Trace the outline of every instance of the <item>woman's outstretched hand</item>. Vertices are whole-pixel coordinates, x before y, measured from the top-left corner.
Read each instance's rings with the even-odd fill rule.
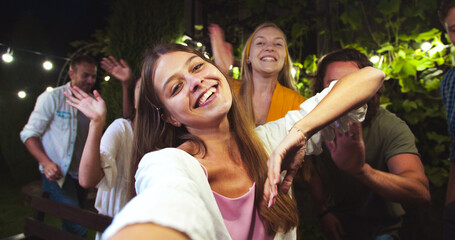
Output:
[[[225,41],[224,33],[222,28],[216,24],[211,24],[208,28],[211,42],[212,52],[214,59],[215,64],[221,69],[223,73],[228,74],[230,69],[230,66],[234,64],[233,52],[232,45]]]
[[[101,62],[101,68],[103,69],[123,83],[128,81],[131,80],[132,75],[131,70],[131,69],[127,63],[127,62],[122,59],[119,60],[121,61],[117,61],[117,59],[112,56],[108,56],[110,57],[104,57]]]
[[[297,128],[293,127],[288,134],[271,154],[267,164],[268,166],[268,177],[265,184],[264,191],[264,198],[268,203],[269,208],[274,204],[276,196],[278,195],[278,188],[277,186],[280,182],[281,171],[286,170],[286,174],[280,186],[280,190],[287,194],[292,184],[293,179],[302,163],[305,153],[306,136],[302,131]]]
[[[96,90],[93,91],[94,98],[89,95],[80,89],[76,86],[74,87],[68,87],[68,89],[72,94],[71,96],[69,92],[64,92],[64,95],[68,98],[66,101],[68,104],[82,112],[86,117],[95,122],[104,124],[106,116],[107,109],[104,101]]]

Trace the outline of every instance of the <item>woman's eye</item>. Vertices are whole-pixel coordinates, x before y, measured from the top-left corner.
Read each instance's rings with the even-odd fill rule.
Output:
[[[171,91],[171,96],[175,95],[180,89],[182,87],[182,83],[179,83],[174,86],[173,87]]]
[[[263,45],[265,43],[261,42],[257,42],[256,45]]]
[[[281,43],[275,43],[276,46],[283,46],[283,44]]]
[[[201,64],[197,64],[197,65],[193,67],[192,72],[194,72],[200,69],[201,67],[202,69],[203,63],[199,63]]]

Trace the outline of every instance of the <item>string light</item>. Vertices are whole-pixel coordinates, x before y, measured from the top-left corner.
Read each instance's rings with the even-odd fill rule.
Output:
[[[22,99],[26,97],[26,95],[27,95],[25,91],[19,91],[17,95],[18,95],[18,97]]]
[[[47,93],[48,92],[49,92],[53,91],[53,87],[49,86],[46,88]]]
[[[2,60],[6,63],[11,63],[13,60],[14,59],[12,55],[13,53],[9,47],[7,51],[7,52],[2,55]]]
[[[422,42],[421,49],[425,52],[431,49],[432,48],[432,44],[429,42],[424,42],[423,44]]]
[[[47,71],[49,71],[53,69],[53,62],[49,60],[49,58],[65,60],[63,61],[68,61],[71,59],[64,57],[47,55],[40,52],[34,51],[32,50],[15,47],[14,46],[14,50],[19,51],[30,53],[35,55],[44,56],[45,60],[42,64],[42,67]],[[10,63],[14,61],[13,52],[12,47],[2,43],[0,43],[0,46],[4,46],[7,47],[7,51],[2,55],[2,60],[6,63]]]
[[[370,61],[374,64],[378,63],[380,59],[380,57],[379,56],[375,54],[376,55],[373,55],[370,59]]]
[[[105,76],[104,79],[107,83],[110,79],[110,76]]]
[[[291,70],[291,74],[294,79],[296,75],[297,73],[297,71],[294,66],[293,68],[292,66]]]
[[[43,68],[48,71],[52,70],[53,66],[52,62],[48,60],[47,60],[43,62]]]

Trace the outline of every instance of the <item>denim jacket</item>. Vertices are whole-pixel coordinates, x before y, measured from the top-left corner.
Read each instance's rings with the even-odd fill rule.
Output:
[[[28,122],[20,133],[21,142],[25,142],[29,137],[36,137],[40,138],[46,153],[50,159],[59,165],[64,176],[66,176],[71,163],[77,132],[77,110],[66,103],[66,98],[63,93],[67,91],[67,87],[71,85],[70,82],[49,92],[43,92],[38,98],[36,102],[35,107],[29,118]],[[41,174],[44,171],[43,166],[40,165]]]

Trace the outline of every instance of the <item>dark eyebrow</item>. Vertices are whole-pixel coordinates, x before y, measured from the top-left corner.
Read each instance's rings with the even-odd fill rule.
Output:
[[[193,59],[199,57],[196,55],[194,55],[190,57],[185,61],[184,65],[185,67],[189,65]],[[166,86],[178,73],[175,73],[166,80],[163,86],[164,86],[163,90],[164,90]]]

